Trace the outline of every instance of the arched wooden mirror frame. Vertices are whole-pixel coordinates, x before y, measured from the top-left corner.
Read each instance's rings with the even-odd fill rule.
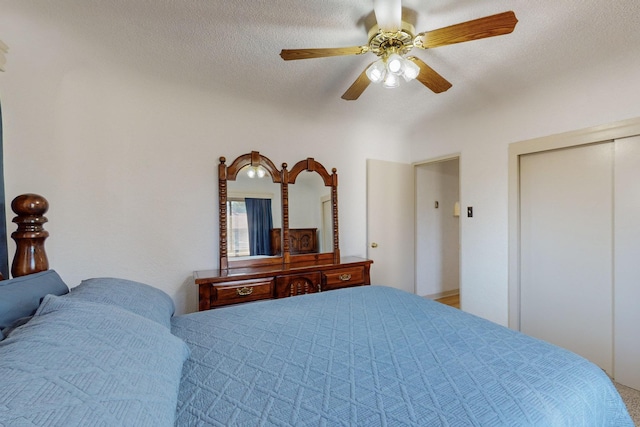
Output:
[[[335,167],[330,175],[323,165],[311,158],[297,162],[291,170],[287,170],[287,163],[282,163],[282,170],[278,170],[274,163],[268,158],[255,151],[236,158],[231,164],[227,166],[225,157],[221,157],[218,171],[219,185],[219,238],[220,270],[235,268],[269,266],[294,263],[340,263],[338,222],[338,200],[337,189],[338,181],[337,172]],[[281,242],[282,252],[280,256],[250,259],[230,260],[228,256],[227,204],[228,198],[228,181],[235,181],[241,169],[249,165],[255,167],[262,166],[271,177],[274,183],[280,184],[280,200],[282,204],[282,225]],[[297,255],[291,255],[289,241],[289,219],[288,186],[295,183],[297,176],[304,171],[317,172],[326,186],[331,187],[333,248],[331,252]]]
[[[283,220],[284,225],[283,228],[284,251],[285,263],[302,262],[310,261],[339,263],[340,259],[338,221],[338,199],[337,192],[338,180],[337,171],[334,167],[330,175],[324,166],[312,158],[308,158],[295,164],[289,172],[286,163],[282,165],[283,180],[282,184],[283,192],[284,211]],[[319,174],[325,186],[330,187],[331,191],[332,231],[332,251],[324,253],[297,255],[291,255],[289,248],[289,216],[288,195],[289,191],[288,186],[295,183],[297,177],[304,171],[315,172]]]

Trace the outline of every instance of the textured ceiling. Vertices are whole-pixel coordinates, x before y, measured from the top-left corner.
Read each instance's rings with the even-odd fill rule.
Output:
[[[372,84],[357,101],[345,101],[339,98],[365,67],[376,58],[373,54],[285,62],[278,55],[282,48],[341,47],[367,44],[367,37],[363,19],[372,12],[372,0],[258,0],[252,1],[198,0],[0,0],[0,7],[51,25],[91,43],[105,59],[168,79],[217,91],[229,91],[241,98],[311,115],[326,112],[353,116],[391,115],[396,120],[428,120],[440,115],[480,108],[488,103],[501,101],[513,93],[542,84],[560,74],[576,72],[599,61],[640,54],[640,0],[501,0],[489,1],[467,0],[404,0],[403,6],[417,14],[416,31],[425,31],[509,10],[514,10],[519,22],[512,34],[432,49],[412,51],[453,84],[449,91],[436,95],[414,80],[393,91]],[[10,51],[7,68],[12,60]]]

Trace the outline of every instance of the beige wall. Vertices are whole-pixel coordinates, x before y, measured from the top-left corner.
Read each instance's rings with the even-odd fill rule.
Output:
[[[225,92],[224,88],[195,89],[186,82],[168,82],[113,62],[65,28],[50,28],[43,22],[0,13],[1,38],[11,47],[5,73],[0,74],[0,98],[3,106],[5,179],[7,198],[26,192],[39,192],[50,200],[48,249],[51,264],[72,287],[84,278],[110,275],[144,281],[167,291],[175,298],[180,313],[196,308],[196,294],[190,278],[193,270],[217,267],[216,165],[219,156],[233,157],[257,149],[277,163],[291,164],[309,155],[339,173],[341,249],[344,255],[366,255],[366,158],[407,162],[420,161],[460,152],[461,207],[474,206],[474,219],[461,218],[461,282],[465,310],[507,325],[508,302],[507,170],[508,144],[526,139],[640,116],[639,57],[630,56],[551,78],[544,87],[531,87],[501,104],[488,104],[481,110],[461,111],[454,117],[439,117],[395,137],[397,129],[384,130],[369,122],[358,122],[323,111],[311,117],[266,103],[256,103]]]
[[[367,123],[360,123],[325,112],[313,118],[240,98],[221,89],[199,90],[186,83],[167,82],[113,62],[63,28],[49,28],[45,23],[0,14],[3,41],[12,46],[6,72],[0,75],[0,93],[4,123],[4,160],[7,199],[28,191],[43,195],[50,201],[47,248],[51,265],[71,287],[88,277],[117,276],[145,282],[165,290],[175,299],[179,312],[195,310],[197,294],[191,278],[192,271],[218,267],[217,166],[220,155],[232,159],[251,150],[258,150],[279,166],[284,162],[292,165],[308,156],[339,172],[340,246],[343,255],[366,256],[366,190],[366,157],[409,161],[408,150],[401,142],[386,146],[384,133]],[[12,213],[8,212],[9,230],[13,230]]]
[[[461,284],[463,309],[502,324],[508,325],[508,144],[538,137],[610,123],[640,116],[640,85],[637,77],[640,72],[640,57],[629,55],[608,63],[594,63],[592,68],[578,70],[552,78],[542,87],[533,87],[519,93],[513,93],[510,101],[500,104],[488,104],[482,110],[460,112],[456,117],[444,117],[424,124],[410,133],[413,161],[420,161],[460,152],[461,196],[461,209],[464,213],[467,206],[474,206],[474,218],[461,217]]]

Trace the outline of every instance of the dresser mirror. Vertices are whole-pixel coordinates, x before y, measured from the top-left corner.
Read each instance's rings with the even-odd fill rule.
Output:
[[[307,159],[296,164],[288,174],[288,218],[290,245],[290,255],[334,253],[334,226],[332,189],[334,188],[334,178],[337,187],[337,177],[334,172],[331,176],[321,164],[312,159]]]
[[[259,257],[279,255],[271,250],[270,234],[272,229],[281,227],[282,219],[281,184],[273,182],[272,178],[264,169],[247,165],[238,172],[235,181],[227,181],[227,254],[230,259],[245,259],[249,257]]]
[[[234,267],[282,264],[282,255],[270,255],[269,238],[270,229],[282,225],[282,173],[271,160],[257,152],[252,152],[238,157],[227,166],[225,157],[221,157],[218,170],[219,190],[220,265],[221,270]],[[252,241],[250,235],[258,238],[256,242]],[[265,210],[271,210],[271,214],[265,214]]]
[[[256,151],[240,156],[228,165],[225,158],[221,156],[219,165],[220,269],[268,266],[293,263],[339,262],[337,209],[337,176],[335,168],[330,175],[322,165],[311,158],[299,162],[289,171],[285,162],[280,171],[270,159]]]
[[[332,219],[330,187],[325,186],[323,179],[315,172],[304,172],[297,176],[296,184],[289,184],[288,198],[289,216],[289,232],[291,244],[295,242],[295,246],[290,248],[290,254],[303,253],[315,253],[332,252]],[[329,235],[327,240],[327,230]]]

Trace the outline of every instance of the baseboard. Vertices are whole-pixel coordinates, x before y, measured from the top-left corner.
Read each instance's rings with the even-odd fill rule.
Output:
[[[434,294],[424,295],[423,298],[431,299],[435,299],[452,296],[457,295],[459,295],[459,288],[455,290],[446,291]]]

